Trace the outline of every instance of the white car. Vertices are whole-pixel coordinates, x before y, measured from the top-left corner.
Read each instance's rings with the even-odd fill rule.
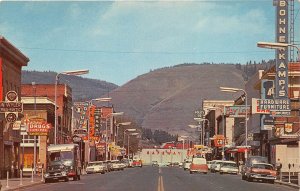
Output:
[[[112,166],[112,170],[114,171],[119,170],[124,170],[125,166],[124,168],[124,164],[123,164],[118,160],[112,160],[111,162]]]
[[[96,161],[92,162],[89,162],[87,167],[86,169],[86,173],[88,174],[95,173],[99,173],[103,174],[107,171],[107,167],[106,166],[103,162],[104,161]]]
[[[219,172],[221,174],[226,174],[224,173],[231,174],[238,174],[239,170],[237,165],[236,162],[232,161],[223,161],[221,164]]]
[[[210,167],[210,171],[213,172],[219,172],[220,166],[223,161],[221,160],[213,160]]]
[[[190,164],[192,163],[192,159],[186,159],[183,165],[183,169],[185,170],[189,170],[190,168]]]

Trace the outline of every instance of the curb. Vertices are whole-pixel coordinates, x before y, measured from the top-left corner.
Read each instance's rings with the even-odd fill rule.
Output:
[[[42,182],[35,182],[31,184],[19,186],[13,186],[10,188],[11,187],[7,188],[2,186],[2,190],[0,191],[11,191],[20,190],[22,188],[26,188],[41,184],[45,183],[41,181]]]
[[[286,182],[282,182],[282,181],[275,180],[275,183],[278,184],[287,186],[298,189],[300,188],[300,186],[298,186],[298,185]]]

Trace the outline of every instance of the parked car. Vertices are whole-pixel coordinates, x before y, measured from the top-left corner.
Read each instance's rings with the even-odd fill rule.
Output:
[[[191,163],[190,166],[190,174],[192,174],[196,172],[198,172],[206,174],[208,173],[208,168],[207,163],[205,158],[193,158]]]
[[[207,161],[208,168],[210,171],[211,167],[212,161]]]
[[[86,173],[88,174],[95,173],[99,173],[103,174],[108,171],[107,168],[107,166],[102,162],[104,161],[92,161],[94,162],[89,162],[86,169]]]
[[[142,167],[142,161],[139,159],[134,159],[133,162],[133,167]]]
[[[112,165],[112,170],[114,171],[118,170],[116,171],[123,170],[124,170],[124,165],[118,160],[113,160],[111,161]]]
[[[222,163],[222,160],[213,160],[210,167],[210,172],[216,173],[214,172],[219,172],[221,163]]]
[[[157,161],[152,161],[152,166],[157,167],[155,166],[159,166]]]
[[[183,166],[183,169],[186,170],[190,169],[190,165],[192,161],[192,159],[186,159]]]
[[[236,162],[232,161],[223,161],[221,164],[219,172],[221,174],[226,174],[224,173],[231,174],[238,174],[238,172],[239,170],[237,165]]]
[[[246,169],[246,180],[250,181],[251,182],[254,180],[260,180],[272,183],[273,184],[276,179],[276,175],[277,173],[273,166],[273,165],[266,163],[256,163],[251,166],[251,167]]]
[[[124,163],[126,168],[131,167],[132,167],[132,159],[129,159],[125,158],[120,161],[123,163]]]
[[[113,170],[112,168],[112,164],[110,160],[106,160],[108,161],[104,161],[102,162],[106,165],[107,171],[108,172],[109,172]]]
[[[258,156],[250,156],[250,158],[249,156],[245,162],[245,166],[244,164],[241,169],[242,180],[246,180],[246,173],[247,169],[251,168],[252,165],[258,163],[268,163],[268,159],[266,157]]]

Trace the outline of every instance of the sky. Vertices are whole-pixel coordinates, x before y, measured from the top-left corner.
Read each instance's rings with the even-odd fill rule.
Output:
[[[187,1],[6,1],[0,0],[0,34],[8,40],[25,54],[30,60],[28,66],[22,69],[28,70],[61,72],[88,68],[91,72],[83,77],[103,80],[117,84],[122,85],[134,78],[155,69],[185,63],[201,63],[205,62],[222,63],[238,63],[245,64],[248,60],[257,61],[275,59],[274,50],[262,49],[257,47],[257,41],[275,42],[275,8],[272,0],[209,0]],[[296,24],[295,39],[299,43],[300,38],[299,25],[299,0],[295,1],[295,20]]]

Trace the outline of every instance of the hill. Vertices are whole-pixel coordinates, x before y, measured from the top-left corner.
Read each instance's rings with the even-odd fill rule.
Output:
[[[89,100],[93,98],[97,98],[100,97],[105,94],[109,91],[113,90],[118,87],[118,86],[112,83],[107,82],[99,80],[84,78],[79,76],[75,76],[59,75],[59,82],[68,84],[72,89],[73,97],[74,101],[82,101]],[[57,74],[58,73],[52,72],[24,71],[22,71],[22,84],[29,84],[33,82],[35,82],[39,84],[55,84],[55,78]]]
[[[126,115],[136,119],[137,123],[144,128],[148,128],[153,130],[158,129],[166,131],[172,134],[196,134],[194,130],[188,128],[188,124],[195,124],[194,117],[194,111],[201,108],[202,100],[209,99],[226,99],[228,100],[237,98],[237,95],[220,92],[219,87],[226,86],[240,88],[244,88],[245,80],[259,69],[262,65],[255,65],[255,71],[250,72],[250,65],[222,64],[183,64],[172,67],[158,69],[137,77],[124,85],[114,90],[110,93],[116,111],[124,111]]]

